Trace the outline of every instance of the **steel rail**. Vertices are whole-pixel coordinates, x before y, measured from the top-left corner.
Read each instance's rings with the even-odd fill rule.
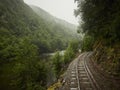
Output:
[[[78,69],[78,65],[79,63],[77,63],[76,68],[77,79],[78,85],[78,90],[82,90],[80,88],[80,86],[79,76],[78,71],[79,73]],[[79,62],[79,60],[77,61]]]
[[[87,55],[85,60],[85,56],[84,58],[84,66],[87,74],[90,80],[92,85],[95,89],[96,90],[101,90],[98,84],[94,78],[93,75],[90,70],[87,64],[88,55]],[[89,53],[88,52],[88,54],[89,54]]]

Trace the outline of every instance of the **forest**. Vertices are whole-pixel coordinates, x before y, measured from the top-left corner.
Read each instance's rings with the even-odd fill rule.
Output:
[[[50,60],[46,62],[46,61],[41,59],[41,55],[45,53],[55,52],[61,50],[63,50],[67,48],[70,41],[74,40],[78,40],[78,36],[76,32],[76,26],[65,21],[57,18],[51,15],[45,11],[37,7],[33,6],[29,6],[25,4],[23,0],[1,0],[0,3],[0,90],[44,90],[44,87],[46,87],[48,82],[47,79],[48,71]]]

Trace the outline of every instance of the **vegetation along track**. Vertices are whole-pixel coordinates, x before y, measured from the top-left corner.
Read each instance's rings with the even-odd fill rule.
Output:
[[[86,60],[88,60],[90,55],[93,53],[90,52],[88,53],[84,53],[82,54],[77,58],[69,65],[68,70],[66,74],[66,85],[64,85],[64,88],[59,89],[61,90],[101,90],[99,86],[95,80],[87,65]]]

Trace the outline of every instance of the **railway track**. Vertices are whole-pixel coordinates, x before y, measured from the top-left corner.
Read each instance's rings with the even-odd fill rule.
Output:
[[[71,63],[68,69],[67,76],[68,74],[67,85],[68,83],[68,88],[64,89],[60,89],[63,90],[101,90],[98,85],[89,69],[86,63],[86,59],[87,60],[89,55],[91,54],[89,53],[84,53],[82,54],[76,59]]]
[[[78,68],[78,74],[80,85],[80,90],[100,90],[100,89],[92,74],[89,69],[86,63],[87,58],[88,60],[89,53],[85,53],[81,58],[79,58],[78,62],[79,62],[77,66]]]

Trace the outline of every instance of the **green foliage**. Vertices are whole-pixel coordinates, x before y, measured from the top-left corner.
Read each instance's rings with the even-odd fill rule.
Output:
[[[85,35],[82,42],[82,48],[81,46],[82,50],[83,51],[91,51],[94,43],[94,38],[88,35]]]
[[[38,61],[34,61],[34,60],[32,61],[28,60],[30,61],[25,61],[22,63],[16,63],[16,64],[13,68],[13,72],[14,78],[12,80],[11,85],[16,87],[20,89],[18,90],[41,90],[42,86],[45,86],[47,81],[46,82],[47,74],[47,68],[45,68],[44,64]],[[41,87],[39,86],[42,85]]]
[[[68,47],[65,53],[64,58],[64,63],[67,64],[69,63],[74,56],[74,53],[72,48],[70,47]]]
[[[52,58],[53,66],[57,79],[59,76],[65,68],[72,60],[75,56],[76,52],[77,54],[78,48],[78,41],[74,41],[70,42],[66,50],[65,51],[64,55],[60,55],[60,54],[58,51]]]
[[[120,1],[118,0],[97,0],[99,1],[93,0],[86,0],[88,1],[82,0],[84,1],[77,1],[78,5],[78,8],[75,12],[76,16],[77,16],[81,15],[80,13],[82,12],[82,19],[84,23],[83,23],[82,27],[84,32],[86,32],[88,34],[93,36],[97,39],[101,38],[102,36],[105,39],[109,39],[111,43],[112,42],[118,42],[116,41],[120,40],[119,36],[120,32],[118,29],[119,29],[119,25],[118,24],[120,20],[120,11],[119,13],[120,5]]]
[[[1,73],[0,79],[2,78],[1,76],[3,75],[9,80],[10,78],[10,86],[8,87],[13,87],[18,90],[35,90],[33,89],[40,90],[42,89],[37,89],[38,88],[39,87],[35,85],[37,85],[41,86],[39,85],[45,86],[46,84],[46,77],[47,71],[44,66],[45,66],[45,65],[38,61],[38,57],[37,48],[34,44],[30,44],[32,43],[26,38],[22,39],[21,38],[18,42],[17,38],[15,43],[15,41],[12,41],[13,43],[8,44],[7,43],[7,48],[3,48],[0,53],[1,55],[1,62],[0,62],[2,66],[0,68],[2,71],[4,71]],[[11,73],[8,77],[6,73],[3,73],[3,72],[9,72]],[[8,66],[12,65],[14,66],[7,68],[7,71],[5,68],[5,71],[4,70],[4,68],[8,67]],[[5,87],[2,88],[5,89]],[[2,46],[5,47],[6,47],[6,46]],[[5,65],[8,64],[7,66]],[[6,83],[7,85],[7,80]],[[14,40],[13,38],[12,40]]]
[[[64,63],[67,64],[75,57],[75,54],[78,50],[78,42],[76,41],[72,41],[74,42],[71,42],[65,52],[64,57]]]
[[[62,63],[62,58],[59,53],[58,51],[53,57],[52,60],[53,60],[54,70],[57,77],[57,79],[60,74],[61,68],[62,68],[61,61]]]
[[[104,45],[108,46],[106,47],[113,46],[115,43],[120,42],[120,29],[119,31],[120,25],[119,26],[120,16],[120,10],[119,12],[120,6],[120,1],[118,0],[97,0],[99,1],[93,0],[86,0],[88,1],[84,0],[80,1],[76,0],[78,1],[74,0],[77,2],[78,6],[78,7],[75,11],[75,15],[77,16],[81,16],[83,22],[81,23],[83,24],[78,27],[82,27],[83,32],[87,35],[84,38],[82,48],[84,50],[88,50],[88,51],[92,49],[92,45],[97,41],[102,40],[104,41]],[[88,36],[91,36],[88,38],[92,37],[91,38],[90,40],[87,40]],[[94,41],[91,39],[94,38]]]

